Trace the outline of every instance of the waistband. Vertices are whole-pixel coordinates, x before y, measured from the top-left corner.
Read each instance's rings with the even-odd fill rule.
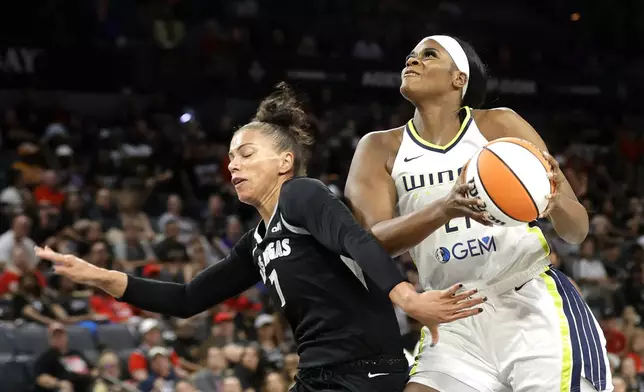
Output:
[[[311,367],[298,369],[298,376],[303,378],[312,377],[319,377],[323,375],[327,377],[332,375],[349,374],[359,374],[371,372],[376,373],[407,373],[409,368],[409,363],[406,358],[402,357],[390,358],[371,358],[336,364],[332,364],[320,367]]]
[[[465,284],[464,289],[477,288],[480,293],[476,295],[498,295],[513,289],[522,285],[528,281],[538,276],[542,273],[550,269],[551,265],[549,259],[542,259],[527,269],[509,276],[496,283],[489,285],[482,284],[477,286],[476,283]]]

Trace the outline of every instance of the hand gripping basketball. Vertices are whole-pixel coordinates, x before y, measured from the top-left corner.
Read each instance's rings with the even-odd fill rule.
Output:
[[[558,161],[551,155],[545,151],[541,151],[543,156],[550,165],[550,169],[548,172],[548,177],[551,182],[551,193],[547,196],[548,202],[546,209],[540,216],[540,218],[547,218],[555,207],[558,205],[559,197],[559,191],[560,187],[564,180],[564,176],[560,169]]]
[[[454,186],[448,195],[441,200],[443,204],[442,208],[446,218],[451,219],[462,217],[468,217],[485,226],[493,226],[492,222],[489,219],[489,214],[485,211],[477,211],[476,207],[482,207],[486,204],[479,198],[468,197],[467,193],[474,186],[464,182],[464,175],[467,165],[466,165],[457,180]]]
[[[72,255],[59,253],[54,251],[48,247],[43,248],[35,247],[35,252],[38,257],[51,261],[54,265],[54,271],[55,273],[66,277],[77,283],[92,285],[94,285],[96,279],[100,272],[100,268],[82,259]]]
[[[424,292],[418,296],[416,303],[410,307],[409,315],[427,326],[430,331],[432,339],[432,346],[437,344],[439,337],[438,328],[439,324],[446,323],[479,314],[483,309],[474,307],[486,301],[488,298],[472,297],[477,293],[477,289],[470,289],[458,294],[458,291],[464,286],[461,284],[457,284],[445,290],[433,290]]]

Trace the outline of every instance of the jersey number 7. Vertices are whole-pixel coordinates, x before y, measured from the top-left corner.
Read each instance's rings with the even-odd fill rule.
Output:
[[[273,269],[269,276],[270,283],[274,286],[275,290],[276,290],[281,302],[281,307],[284,307],[286,303],[285,298],[283,294],[280,286],[278,277],[276,269]]]

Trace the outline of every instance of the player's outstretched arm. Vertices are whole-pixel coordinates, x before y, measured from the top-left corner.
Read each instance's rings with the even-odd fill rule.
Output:
[[[438,324],[452,321],[479,313],[481,310],[473,307],[483,302],[484,298],[470,298],[477,290],[469,290],[463,293],[455,294],[463,285],[441,291],[429,291],[419,295],[410,283],[406,282],[393,259],[371,234],[361,227],[347,207],[320,181],[307,178],[297,178],[284,184],[280,196],[280,203],[283,221],[307,231],[319,242],[327,248],[339,254],[351,257],[368,277],[381,289],[388,294],[393,303],[400,306],[406,313],[429,327],[436,342]]]
[[[250,237],[246,234],[238,243],[229,256],[199,274],[187,284],[157,281],[135,277],[121,272],[100,268],[72,255],[64,255],[47,248],[36,248],[36,252],[39,257],[52,261],[56,273],[65,276],[78,283],[90,285],[101,289],[113,296],[138,308],[175,317],[188,318],[200,313],[217,304],[246,290],[260,280],[259,274],[252,261],[249,248]]]
[[[395,217],[395,207],[398,200],[394,182],[386,168],[389,152],[383,144],[382,133],[374,132],[363,137],[357,147],[351,165],[345,189],[345,196],[358,222],[372,233],[391,255],[398,256],[421,242],[428,236],[454,218],[467,216],[483,224],[489,225],[484,213],[476,212],[468,207],[480,202],[479,200],[465,197],[467,185],[458,184],[447,197],[440,199],[421,209],[405,216]]]

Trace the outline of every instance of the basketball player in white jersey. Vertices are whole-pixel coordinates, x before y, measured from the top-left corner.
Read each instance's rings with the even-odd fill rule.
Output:
[[[486,213],[470,211],[469,206],[480,201],[463,197],[468,188],[459,178],[462,168],[479,148],[488,142],[503,137],[518,137],[538,146],[552,166],[551,177],[556,186],[545,213],[559,236],[568,242],[577,244],[583,241],[588,231],[588,216],[537,132],[516,113],[508,109],[476,110],[484,100],[487,78],[484,66],[470,45],[448,36],[431,36],[422,40],[407,58],[402,77],[401,94],[416,106],[414,117],[404,127],[367,134],[359,143],[352,164],[346,188],[346,196],[356,216],[394,256],[409,251],[418,268],[424,290],[444,289],[456,282],[463,282],[466,288],[476,287],[487,300],[480,315],[440,326],[440,342],[436,325],[423,330],[419,351],[411,371],[407,392],[546,392],[613,391],[603,334],[590,311],[567,277],[550,267],[548,244],[539,228],[533,224],[517,227],[490,226]]]

